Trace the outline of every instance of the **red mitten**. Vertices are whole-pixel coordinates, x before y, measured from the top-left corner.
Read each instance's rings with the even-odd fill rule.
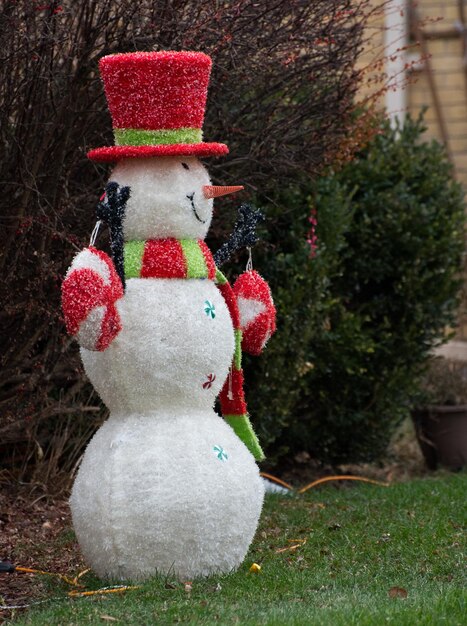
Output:
[[[233,290],[236,296],[240,317],[240,324],[242,331],[242,349],[246,352],[253,355],[259,355],[276,329],[276,311],[268,284],[254,269],[241,274],[233,286]]]
[[[90,350],[101,351],[105,350],[121,330],[121,325],[119,315],[115,305],[116,301],[123,296],[123,288],[112,261],[108,255],[90,246],[82,251],[77,255],[68,271],[62,286],[62,307],[68,332],[76,338],[81,346]]]

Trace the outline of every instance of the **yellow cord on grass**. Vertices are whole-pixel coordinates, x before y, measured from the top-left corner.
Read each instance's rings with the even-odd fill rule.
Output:
[[[122,585],[122,586],[109,587],[105,587],[97,590],[84,591],[80,591],[74,590],[67,593],[68,597],[84,597],[96,595],[115,593],[122,593],[128,590],[132,590],[140,588],[139,586],[126,586]]]
[[[51,572],[25,567],[15,566],[15,571],[27,573],[38,574],[50,576],[54,576],[59,578],[68,584],[74,586],[81,588],[85,586],[81,584],[78,581],[82,576],[90,570],[88,569],[84,570],[80,573],[73,579],[63,574],[59,573]]]

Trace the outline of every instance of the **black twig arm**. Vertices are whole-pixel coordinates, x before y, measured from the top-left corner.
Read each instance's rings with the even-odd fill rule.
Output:
[[[106,185],[105,196],[99,203],[96,210],[97,218],[108,224],[110,230],[111,252],[113,261],[116,271],[120,278],[124,289],[125,289],[124,258],[123,221],[125,214],[126,204],[130,196],[130,187],[120,187],[118,183],[111,181]]]
[[[256,228],[258,223],[263,222],[265,218],[263,213],[249,204],[245,203],[238,208],[239,216],[234,226],[234,229],[228,241],[223,244],[213,256],[216,266],[219,267],[229,260],[233,253],[238,250],[245,247],[251,248],[258,242],[259,238],[256,233]]]

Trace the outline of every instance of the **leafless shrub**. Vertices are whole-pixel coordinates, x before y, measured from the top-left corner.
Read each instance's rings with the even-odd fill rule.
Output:
[[[259,186],[272,190],[304,171],[313,177],[345,147],[345,159],[359,146],[345,140],[352,131],[353,100],[361,78],[354,65],[364,41],[364,25],[373,10],[365,0],[272,0],[264,3],[251,0],[145,0],[53,1],[47,5],[29,0],[4,1],[0,10],[0,178],[3,188],[1,199],[1,310],[0,443],[4,461],[31,480],[30,468],[46,467],[45,479],[52,480],[58,467],[71,470],[86,437],[105,416],[98,398],[84,379],[75,346],[66,336],[60,315],[59,293],[62,277],[75,251],[84,246],[93,224],[93,209],[105,179],[105,170],[88,162],[85,155],[88,148],[112,144],[111,125],[97,70],[99,57],[109,53],[139,50],[178,49],[204,50],[214,61],[205,129],[207,139],[227,141],[232,156],[211,166],[213,176],[223,181],[240,181],[253,191]]]

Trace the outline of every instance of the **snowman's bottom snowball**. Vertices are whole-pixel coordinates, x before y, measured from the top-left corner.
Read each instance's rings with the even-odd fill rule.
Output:
[[[227,573],[237,568],[243,561],[256,529],[262,506],[264,489],[257,467],[252,456],[230,427],[213,410],[197,411],[185,415],[156,412],[148,415],[113,416],[101,427],[88,446],[74,485],[70,502],[75,530],[86,561],[100,577],[123,580],[141,580],[156,574],[173,574],[183,581],[215,573]]]

